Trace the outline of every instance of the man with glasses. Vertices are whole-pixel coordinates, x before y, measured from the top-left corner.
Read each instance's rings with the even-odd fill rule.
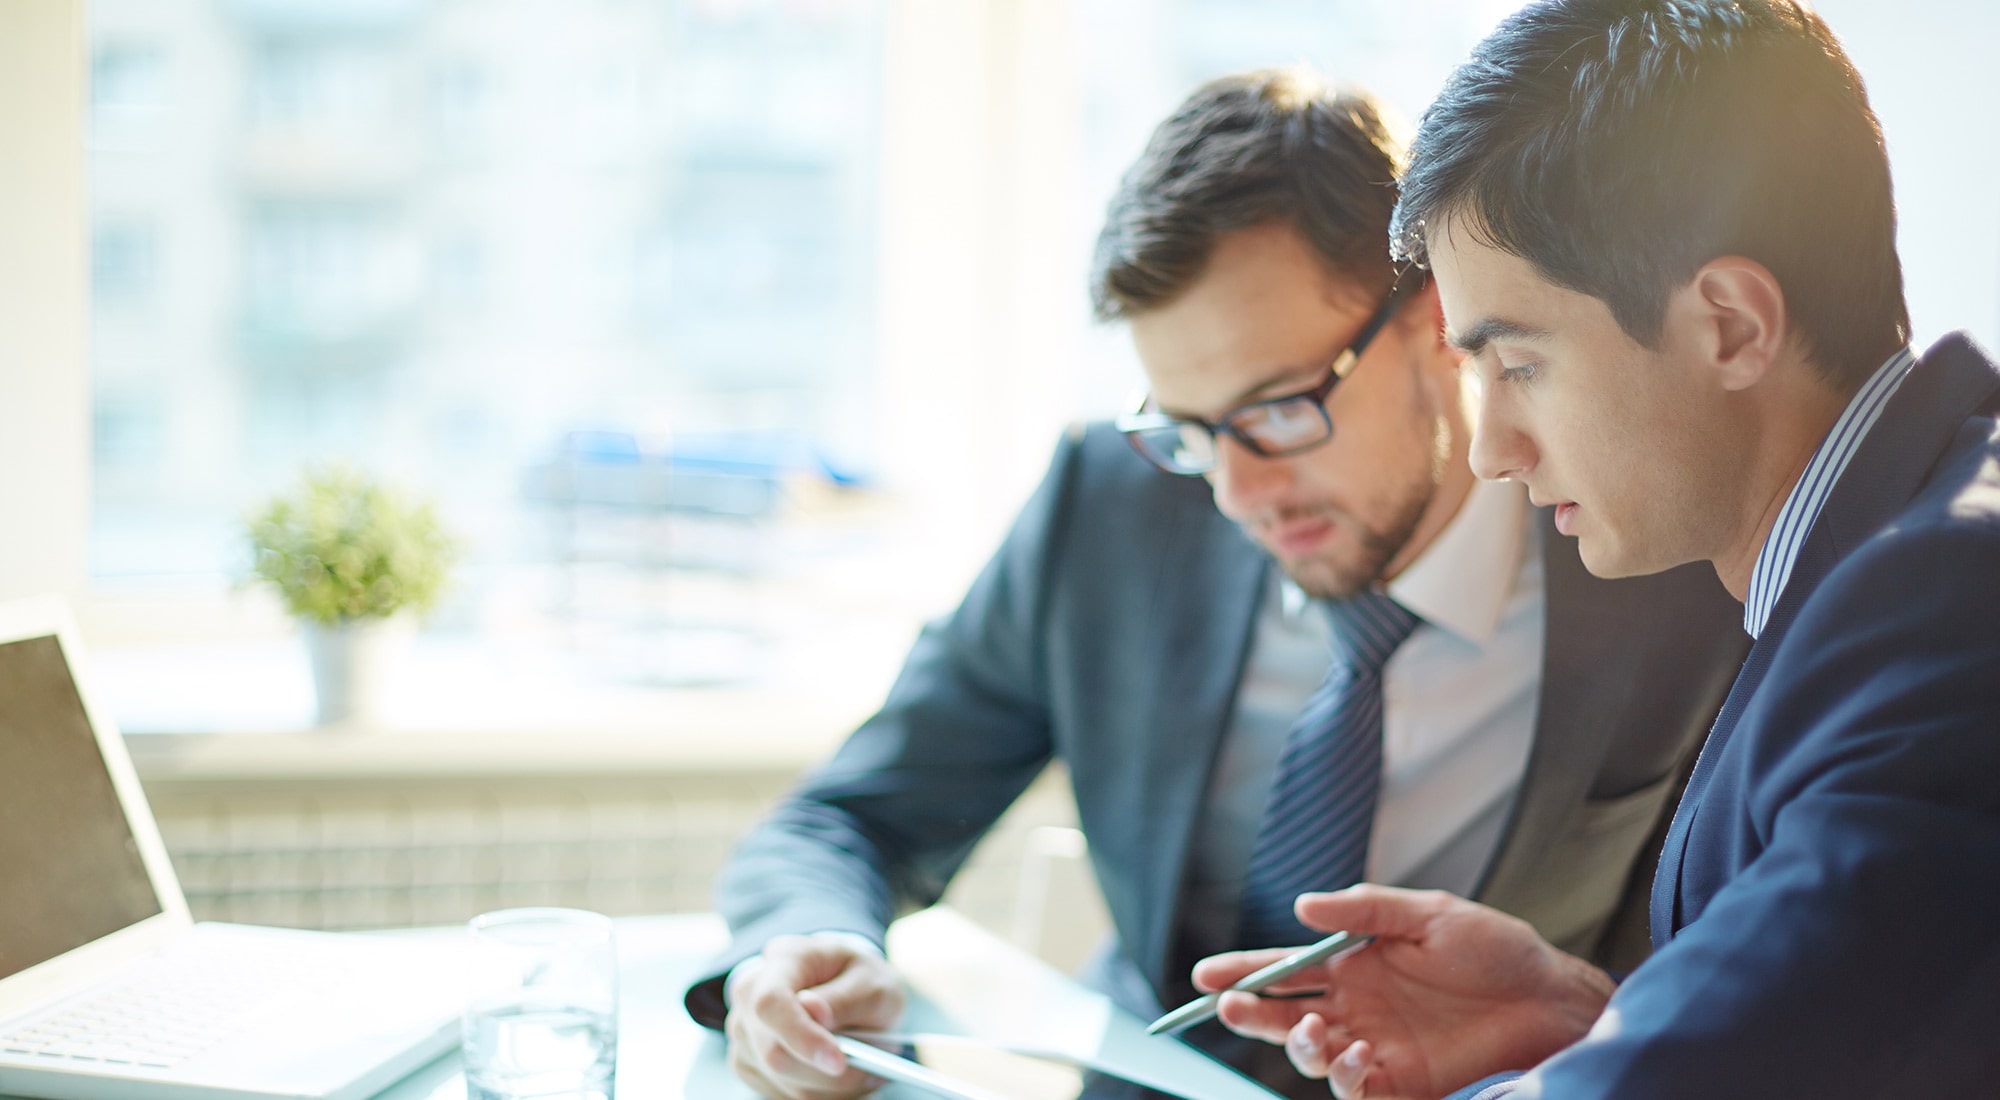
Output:
[[[1961,332],[1913,347],[1888,152],[1860,75],[1835,34],[1804,0],[1543,0],[1505,19],[1448,81],[1420,128],[1393,225],[1396,251],[1433,272],[1449,333],[1483,383],[1472,465],[1547,502],[1594,575],[1631,577],[1696,562],[1712,569],[1738,601],[1752,645],[1666,836],[1650,901],[1654,954],[1620,982],[1487,906],[1372,884],[1298,901],[1314,925],[1376,936],[1369,949],[1299,980],[1330,995],[1223,999],[1227,1023],[1280,1044],[1343,1098],[1468,1096],[1592,1100],[1916,1098],[2000,1096],[2000,362]],[[1253,952],[1203,963],[1202,981],[1218,989],[1263,962]]]
[[[1643,851],[1742,654],[1743,636],[1715,577],[1692,571],[1627,583],[1594,581],[1515,487],[1475,483],[1458,353],[1443,343],[1437,295],[1418,271],[1397,279],[1385,244],[1401,153],[1372,99],[1288,70],[1227,78],[1203,87],[1162,125],[1110,204],[1092,275],[1098,315],[1128,323],[1152,391],[1143,408],[1117,422],[1072,432],[1043,484],[957,612],[925,630],[882,711],[741,846],[719,888],[736,944],[687,1001],[696,1018],[726,1027],[737,1072],[768,1096],[856,1096],[870,1084],[835,1052],[827,1029],[888,1024],[903,1000],[877,945],[891,917],[936,900],[979,836],[1053,758],[1065,762],[1116,935],[1088,977],[1125,1007],[1147,1016],[1192,996],[1191,963],[1217,950],[1307,942],[1292,899],[1361,880],[1447,889],[1521,915],[1552,940],[1608,965],[1630,965],[1643,938]],[[1274,1051],[1205,1023],[1187,1037],[1287,1096],[1325,1095]],[[1093,1082],[1089,1096],[1122,1095],[1112,1082]]]

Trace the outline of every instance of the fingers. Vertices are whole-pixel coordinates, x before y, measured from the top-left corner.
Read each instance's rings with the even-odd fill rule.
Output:
[[[1329,1024],[1318,1013],[1307,1013],[1291,1030],[1284,1041],[1287,1057],[1301,1075],[1311,1078],[1325,1078],[1336,1100],[1364,1100],[1370,1095],[1368,1081],[1372,1069],[1373,1049],[1367,1041],[1351,1040],[1344,1030]]]
[[[1249,974],[1289,955],[1298,948],[1282,948],[1220,954],[1198,961],[1192,973],[1192,979],[1197,989],[1207,993],[1226,989]],[[1265,988],[1266,992],[1277,994],[1308,992],[1325,987],[1325,976],[1320,968],[1310,967],[1306,971]]]
[[[825,1006],[828,1016],[819,1022],[830,1030],[889,1027],[901,1016],[906,998],[902,983],[886,961],[872,956],[861,956],[832,979],[812,988],[808,993]]]
[[[732,1014],[725,1024],[730,1065],[736,1076],[760,1095],[778,1100],[845,1100],[862,1095],[880,1083],[851,1067],[833,1076],[800,1062],[784,1050],[769,1043],[768,1037],[760,1037],[747,1014]]]
[[[1301,894],[1295,903],[1295,913],[1307,927],[1329,932],[1341,930],[1386,939],[1420,939],[1432,921],[1455,906],[1471,904],[1441,891],[1416,891],[1363,883],[1338,892]]]
[[[1284,1040],[1287,1057],[1302,1075],[1313,1078],[1327,1077],[1330,1053],[1328,1049],[1329,1036],[1326,1021],[1318,1013],[1308,1013],[1289,1031]]]
[[[1371,1069],[1374,1051],[1366,1040],[1357,1040],[1350,1043],[1335,1057],[1326,1062],[1326,1077],[1335,1096],[1341,1100],[1362,1100],[1366,1095],[1366,1080]]]
[[[774,984],[754,983],[742,991],[742,998],[731,1010],[724,1023],[733,1065],[739,1067],[739,1075],[754,1085],[761,1081],[777,1086],[777,1091],[765,1091],[766,1095],[793,1097],[823,1090],[846,1072],[846,1064],[829,1031],[808,1010],[805,996]]]
[[[732,988],[732,999],[725,1025],[731,1064],[738,1077],[765,1096],[791,1100],[833,1100],[860,1095],[876,1083],[868,1075],[849,1067],[831,1032],[845,1028],[886,1026],[900,1015],[905,995],[887,962],[837,937],[779,937],[772,941]]]
[[[1242,992],[1224,993],[1218,1004],[1218,1017],[1225,1026],[1235,1033],[1273,1044],[1283,1044],[1292,1030],[1309,1013],[1326,1013],[1325,998],[1272,999]]]
[[[817,990],[804,990],[797,994],[798,1003],[812,1021],[822,1028],[830,1032],[837,1030],[836,1017],[833,1009]]]
[[[776,1063],[779,1052],[799,1063],[812,1065],[828,1076],[837,1075],[845,1066],[845,1058],[837,1049],[829,1028],[810,1014],[799,992],[779,984],[758,983],[748,990],[746,1027],[750,1028],[746,1034],[766,1061]]]
[[[730,1066],[735,1075],[760,1096],[778,1100],[852,1100],[880,1086],[880,1081],[856,1071],[850,1071],[837,1078],[816,1077],[819,1083],[803,1080],[797,1075],[781,1075],[748,1054],[747,1049],[731,1041],[729,1049]]]
[[[759,956],[760,967],[756,978],[767,983],[774,983],[793,990],[811,988],[833,980],[868,956],[843,939],[825,936],[788,936],[773,937]]]
[[[1364,884],[1336,892],[1302,894],[1295,900],[1295,913],[1308,927],[1327,932],[1345,930],[1357,935],[1386,939],[1421,940],[1437,918],[1458,909],[1484,909],[1442,891],[1418,891]],[[1250,973],[1293,952],[1296,948],[1224,953],[1199,961],[1193,971],[1195,987],[1207,993],[1225,989]],[[1325,987],[1325,973],[1316,967],[1266,989],[1273,993],[1298,993]]]
[[[1336,1100],[1366,1100],[1370,1096],[1368,1082],[1373,1067],[1374,1049],[1366,1040],[1351,1040],[1344,1030],[1330,1024],[1317,1012],[1308,1012],[1283,1037],[1287,1057],[1300,1074],[1309,1078],[1325,1078]]]

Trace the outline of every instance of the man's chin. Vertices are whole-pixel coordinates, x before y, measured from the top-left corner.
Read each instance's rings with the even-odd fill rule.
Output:
[[[1366,590],[1377,578],[1377,571],[1349,567],[1321,558],[1291,561],[1280,558],[1277,563],[1290,580],[1308,596],[1317,599],[1342,599]]]
[[[1641,555],[1632,553],[1629,548],[1600,536],[1584,535],[1577,539],[1579,557],[1588,572],[1600,579],[1617,579],[1655,574],[1675,567],[1683,562],[1665,559],[1657,555]]]

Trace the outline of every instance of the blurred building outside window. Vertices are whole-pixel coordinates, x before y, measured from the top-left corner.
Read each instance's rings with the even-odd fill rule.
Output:
[[[117,717],[133,731],[296,729],[311,711],[304,657],[273,604],[241,588],[240,516],[311,463],[344,458],[437,499],[468,550],[455,590],[426,632],[399,722],[413,726],[597,725],[672,732],[686,708],[797,698],[827,739],[878,701],[921,619],[948,610],[1036,479],[1062,423],[1117,411],[1142,382],[1124,332],[1089,322],[1084,280],[1103,203],[1155,124],[1203,78],[1296,61],[1374,89],[1413,122],[1447,71],[1515,2],[1506,0],[959,0],[100,0],[89,6],[93,452],[89,614]]]
[[[91,565],[127,724],[136,729],[290,728],[308,711],[304,665],[274,609],[239,588],[238,517],[313,461],[350,460],[436,498],[469,547],[457,586],[412,664],[434,690],[410,693],[399,718],[415,726],[495,719],[660,722],[687,693],[822,692],[846,723],[881,694],[918,622],[949,607],[1032,484],[1062,422],[1115,411],[1140,382],[1123,334],[1088,322],[1084,279],[1102,203],[1156,121],[1201,78],[1298,60],[1371,83],[1411,110],[1502,4],[1446,3],[1418,28],[1392,3],[820,0],[538,3],[533,0],[102,0],[92,7],[94,451]]]

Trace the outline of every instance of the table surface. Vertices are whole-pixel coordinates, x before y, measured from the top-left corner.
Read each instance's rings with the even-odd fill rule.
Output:
[[[887,947],[910,989],[910,1006],[899,1029],[931,1035],[971,1036],[1015,1050],[1043,1052],[1062,1061],[1022,1058],[979,1050],[935,1049],[934,1067],[1012,1099],[1047,1100],[1073,1097],[1079,1074],[1073,1065],[1094,1065],[1194,1100],[1275,1100],[1272,1094],[1174,1038],[1146,1036],[1143,1022],[954,911],[939,907],[909,916],[892,927]],[[727,943],[726,928],[714,914],[620,918],[616,924],[620,983],[620,1008],[617,1094],[627,1100],[759,1100],[729,1072],[720,1037],[698,1025],[684,1013],[683,994],[689,983]],[[378,1095],[377,1100],[465,1100],[467,1092],[456,1048]],[[890,1084],[872,1095],[880,1100],[937,1100],[931,1092]],[[449,929],[425,929],[409,935],[451,935]]]
[[[1072,1059],[1110,1065],[1124,1073],[1183,1090],[1199,1100],[1269,1100],[1273,1095],[1177,1040],[1144,1035],[1143,1022],[949,909],[935,908],[904,919],[891,930],[889,952],[910,984],[912,999],[903,1027],[914,1031],[980,1036],[1020,1049],[1052,1051]],[[756,1095],[729,1074],[720,1038],[690,1020],[681,1003],[688,982],[727,942],[720,918],[705,914],[626,918],[617,922],[621,987],[618,1095],[629,1100],[757,1100]],[[465,1100],[465,1087],[456,1050],[383,1092],[377,1100]],[[1023,1074],[1018,1080],[978,1080],[995,1092],[1038,1100],[1055,1081],[1076,1079],[1074,1071],[1037,1060],[1019,1060],[1004,1071]],[[935,1100],[932,1093],[892,1084],[872,1095],[882,1100]]]

